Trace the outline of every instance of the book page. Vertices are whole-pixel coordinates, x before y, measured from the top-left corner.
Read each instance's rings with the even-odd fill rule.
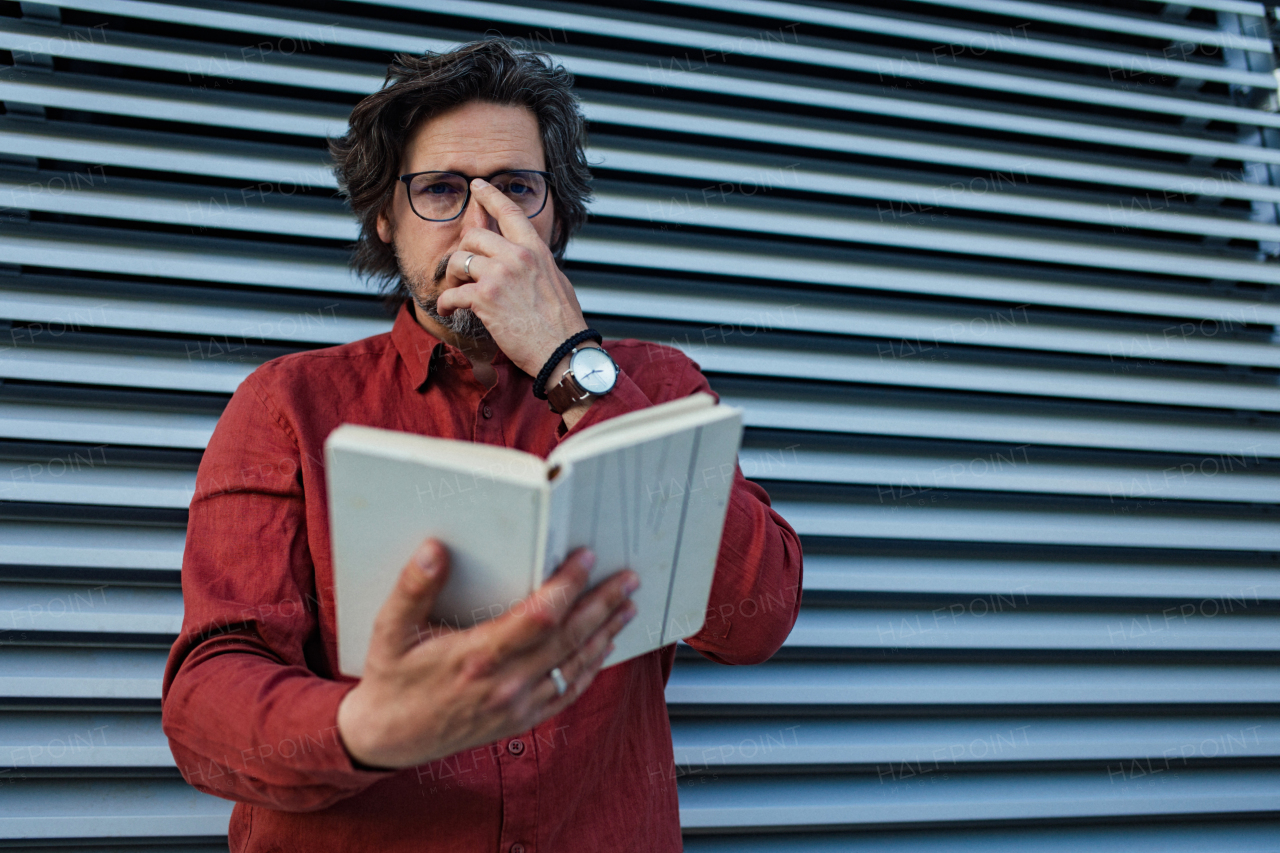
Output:
[[[350,675],[361,675],[375,618],[401,571],[423,539],[433,535],[446,545],[450,561],[449,576],[432,610],[431,619],[461,629],[501,614],[534,590],[542,555],[541,543],[549,488],[542,459],[519,451],[497,457],[504,464],[495,468],[493,453],[466,454],[465,449],[505,450],[411,435],[392,453],[384,436],[336,435],[326,446],[326,474],[332,537],[340,671]],[[424,458],[421,439],[450,448],[451,458],[440,459],[434,449]],[[526,465],[533,478],[521,477],[521,469],[505,465]]]
[[[694,457],[689,467],[689,476],[681,483],[668,485],[673,491],[684,490],[685,498],[682,532],[663,621],[663,645],[695,634],[702,628],[706,615],[706,608],[722,536],[696,535],[703,531],[723,531],[729,498],[737,468],[737,451],[741,441],[742,421],[741,416],[708,424],[700,429]]]
[[[664,617],[675,560],[684,497],[682,490],[669,488],[687,477],[696,431],[690,430],[652,439],[573,461],[574,496],[567,537],[567,549],[589,544],[598,557],[589,581],[593,586],[624,567],[638,572],[642,585],[632,597],[638,616],[615,637],[615,650],[605,662],[606,667],[658,647],[663,635]]]

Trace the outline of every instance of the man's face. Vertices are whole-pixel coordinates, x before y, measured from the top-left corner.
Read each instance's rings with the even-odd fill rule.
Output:
[[[547,170],[536,117],[529,108],[470,101],[422,123],[409,138],[398,174],[425,171],[454,171],[473,177],[485,177],[504,170]],[[377,223],[379,238],[393,246],[406,285],[427,320],[460,335],[478,340],[491,340],[491,335],[470,309],[458,309],[446,318],[436,313],[436,302],[445,287],[464,284],[454,279],[445,281],[445,269],[468,228],[477,227],[500,233],[497,223],[473,195],[462,215],[451,221],[426,221],[412,211],[404,185],[397,181],[390,216],[380,215]],[[554,232],[554,206],[550,197],[541,212],[529,220],[543,241],[549,244]]]

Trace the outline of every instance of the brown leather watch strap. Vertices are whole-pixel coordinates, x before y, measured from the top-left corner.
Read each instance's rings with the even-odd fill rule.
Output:
[[[562,414],[579,402],[593,396],[592,394],[581,387],[574,378],[571,370],[565,372],[559,383],[553,387],[546,390],[547,398],[552,412]]]

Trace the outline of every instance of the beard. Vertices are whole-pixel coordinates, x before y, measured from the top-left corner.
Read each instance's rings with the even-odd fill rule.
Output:
[[[439,284],[444,278],[451,255],[445,255],[438,263],[434,271],[429,275],[423,270],[409,267],[404,264],[397,250],[396,255],[402,271],[401,277],[412,299],[427,316],[455,334],[479,342],[492,341],[492,335],[478,316],[469,308],[457,308],[448,316],[439,315],[437,308],[440,294]]]

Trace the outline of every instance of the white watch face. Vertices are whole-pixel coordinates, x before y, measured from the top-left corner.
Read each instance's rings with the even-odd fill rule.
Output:
[[[574,378],[582,388],[593,394],[602,394],[611,390],[617,378],[617,366],[603,349],[595,347],[586,347],[577,351],[571,359],[570,365]]]

